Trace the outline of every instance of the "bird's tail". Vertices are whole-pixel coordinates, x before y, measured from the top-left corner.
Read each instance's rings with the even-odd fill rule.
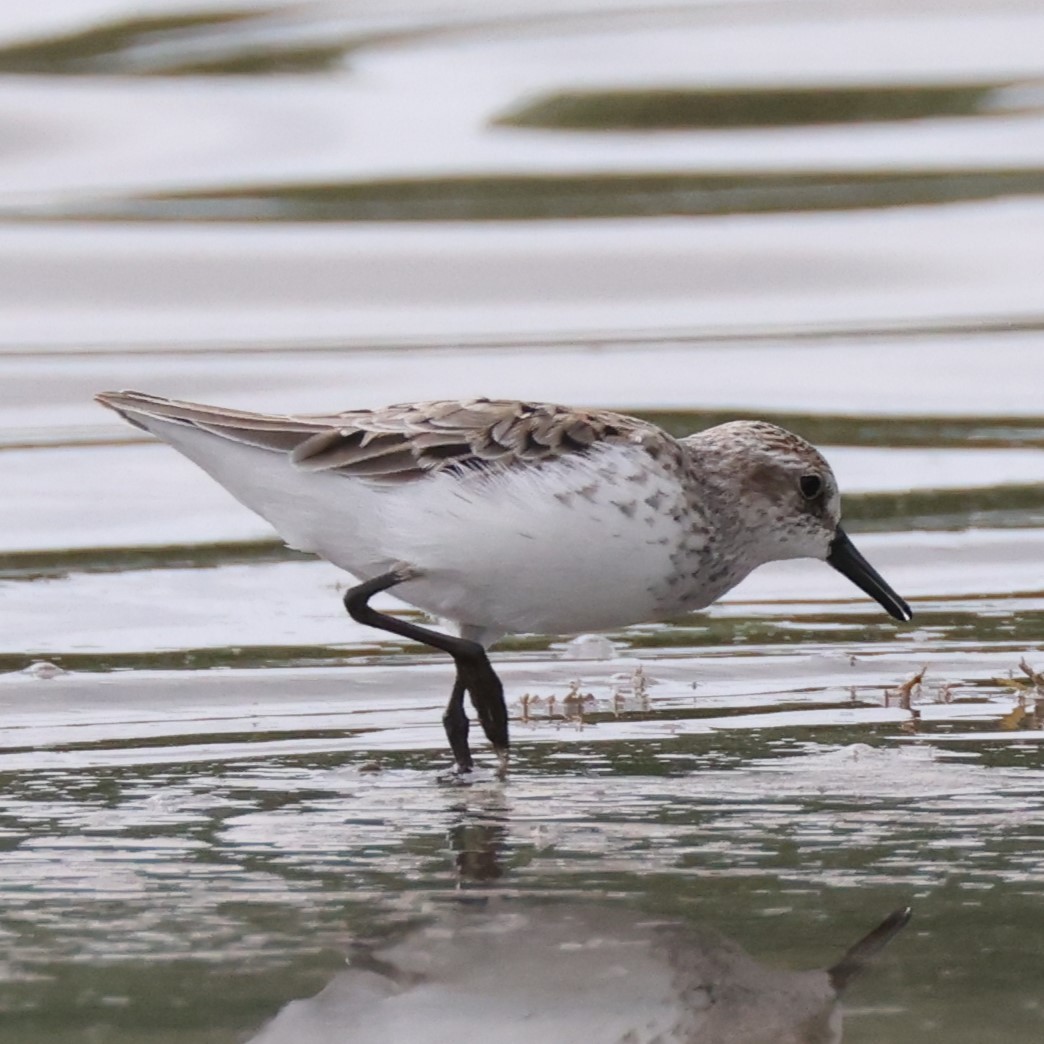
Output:
[[[165,439],[163,428],[167,425],[187,426],[243,444],[279,452],[289,452],[311,435],[329,429],[330,418],[268,415],[164,398],[137,391],[102,392],[95,396],[97,402],[113,410],[130,423]]]

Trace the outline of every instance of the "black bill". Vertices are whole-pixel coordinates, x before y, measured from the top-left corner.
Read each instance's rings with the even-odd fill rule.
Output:
[[[838,526],[835,537],[830,546],[827,562],[880,604],[891,616],[900,621],[908,621],[912,619],[912,613],[907,603],[898,596],[856,548],[844,531]]]

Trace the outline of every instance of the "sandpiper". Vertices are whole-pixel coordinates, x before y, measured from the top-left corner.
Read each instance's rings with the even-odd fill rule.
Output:
[[[472,768],[464,696],[467,691],[488,740],[506,765],[509,729],[502,685],[486,654],[487,647],[508,633],[568,634],[661,620],[706,607],[767,561],[805,557],[824,559],[903,622],[912,619],[909,607],[859,553],[840,525],[840,492],[822,454],[797,435],[762,421],[734,421],[677,439],[651,423],[613,412],[517,401],[480,399],[412,403],[326,415],[265,415],[124,391],[98,394],[98,401],[173,446],[274,527],[288,546],[321,556],[359,579],[343,600],[356,621],[444,650],[454,658],[457,677],[442,721],[459,770]],[[368,604],[374,594],[393,588],[404,601],[456,625],[456,636],[381,613]]]

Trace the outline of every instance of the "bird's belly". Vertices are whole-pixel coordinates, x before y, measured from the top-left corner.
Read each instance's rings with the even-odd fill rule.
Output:
[[[403,585],[395,593],[408,602],[439,616],[502,633],[533,633],[564,634],[607,629],[657,618],[659,609],[640,555],[607,556],[595,565],[571,562],[566,570],[555,556],[531,552],[521,567],[512,569],[503,559],[492,561],[476,558],[468,570],[444,569],[428,571],[424,578]],[[651,558],[647,564],[654,576],[663,568],[662,562]]]
[[[502,632],[572,633],[604,629],[655,618],[660,613],[662,588],[674,569],[681,531],[675,504],[681,493],[660,477],[646,473],[639,481],[630,472],[608,468],[592,483],[589,473],[574,466],[535,474],[461,483],[458,478],[440,477],[395,494],[385,514],[387,544],[396,548],[396,558],[418,566],[426,575],[398,589],[404,600],[449,619]]]

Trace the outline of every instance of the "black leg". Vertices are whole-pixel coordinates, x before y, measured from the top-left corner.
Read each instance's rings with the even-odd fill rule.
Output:
[[[373,595],[413,578],[415,574],[406,568],[385,573],[349,589],[344,598],[344,604],[350,616],[357,622],[411,639],[448,653],[453,657],[457,670],[457,679],[443,720],[449,740],[459,767],[463,772],[471,768],[471,756],[467,741],[467,719],[463,709],[463,694],[465,690],[469,693],[484,732],[504,764],[509,747],[507,714],[501,683],[488,659],[485,650],[479,643],[449,635],[378,612],[368,604]]]
[[[458,674],[448,703],[442,719],[446,735],[458,766],[461,772],[468,772],[473,767],[473,763],[468,742],[469,724],[463,702],[466,689],[464,682]]]

